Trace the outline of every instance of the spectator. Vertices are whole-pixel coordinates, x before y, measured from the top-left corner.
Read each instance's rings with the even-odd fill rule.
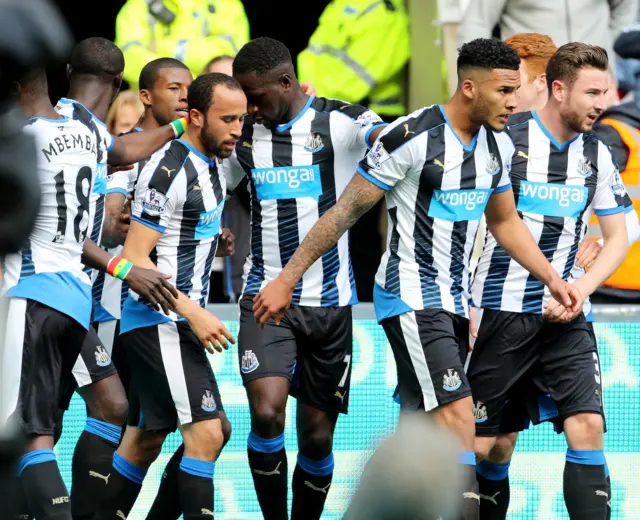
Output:
[[[490,38],[495,26],[498,26],[500,36],[503,40],[517,33],[535,32],[548,34],[557,46],[573,41],[579,41],[603,47],[608,51],[609,56],[613,56],[613,43],[617,37],[635,16],[638,8],[638,0],[566,0],[562,2],[555,0],[474,0],[469,3],[458,32],[458,43],[461,44],[479,37]],[[615,60],[610,59],[610,65],[613,73]]]
[[[249,40],[249,25],[241,0],[127,0],[118,15],[116,22],[116,43],[123,51],[126,63],[124,78],[132,88],[136,88],[140,71],[148,62],[160,57],[173,57],[186,64],[194,76],[200,73],[212,56],[235,55],[238,49]]]
[[[107,115],[106,124],[109,131],[112,135],[118,135],[123,132],[127,132],[136,126],[144,111],[144,107],[140,99],[137,91],[128,90],[120,92],[111,106]]]
[[[203,73],[215,73],[213,72],[228,74],[226,75],[232,76],[232,69],[233,57],[228,55],[222,55],[214,58],[208,62],[203,71]]]

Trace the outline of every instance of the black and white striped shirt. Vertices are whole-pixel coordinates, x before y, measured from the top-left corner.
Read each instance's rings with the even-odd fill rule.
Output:
[[[534,112],[522,114],[523,121],[509,126],[508,131],[514,141],[516,150],[513,158],[511,176],[518,211],[547,259],[564,280],[568,280],[574,267],[576,255],[592,211],[597,215],[606,215],[624,211],[626,191],[609,150],[594,134],[579,134],[569,142],[561,144],[550,134]],[[509,311],[540,314],[550,296],[547,288],[514,260],[509,257],[489,231],[473,282],[473,302],[478,307]]]
[[[132,210],[132,219],[162,233],[150,257],[162,273],[171,275],[170,281],[180,291],[202,307],[206,305],[212,264],[215,256],[226,192],[226,183],[224,177],[220,175],[215,160],[211,160],[182,139],[174,141],[153,155],[140,174],[136,187]],[[170,321],[179,321],[185,319],[172,312],[169,317],[153,309],[131,291],[122,309],[121,332]]]
[[[375,128],[384,124],[376,114],[363,107],[336,100],[311,97],[301,112],[290,122],[272,129],[247,121],[233,155],[222,164],[231,190],[244,178],[248,176],[251,196],[251,250],[245,265],[243,295],[256,295],[263,286],[277,276],[318,219],[333,206],[353,176],[359,161],[363,158],[369,145],[369,136]],[[302,306],[344,306],[356,303],[357,298],[349,250],[349,237],[347,232],[337,244],[312,265],[295,289],[291,303]]]
[[[481,127],[469,145],[464,145],[449,123],[443,108],[436,105],[418,110],[408,116],[400,118],[383,131],[367,156],[360,164],[359,173],[387,192],[386,199],[389,217],[387,248],[376,276],[374,300],[378,320],[415,310],[435,307],[467,317],[470,285],[469,262],[480,219],[492,194],[508,190],[510,186],[508,173],[514,148],[507,134]]]

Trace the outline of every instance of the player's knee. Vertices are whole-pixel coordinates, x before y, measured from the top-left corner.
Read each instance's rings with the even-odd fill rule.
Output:
[[[314,460],[320,460],[328,456],[332,452],[333,438],[333,433],[330,429],[318,428],[311,431],[306,431],[302,436],[299,431],[298,434],[299,439],[298,442],[300,451],[304,456]]]
[[[574,449],[593,450],[602,449],[604,428],[603,419],[600,414],[592,413],[582,413],[567,418],[564,424],[564,428],[569,446]]]
[[[437,421],[457,436],[463,442],[463,450],[472,450],[475,431],[475,418],[473,412],[473,403],[470,396],[444,405],[438,408],[434,414]]]
[[[201,460],[215,461],[222,449],[224,438],[220,420],[207,420],[189,425],[189,427],[182,430],[185,447],[185,451],[184,456]]]
[[[493,447],[490,452],[487,458],[492,462],[498,464],[503,464],[510,461],[514,451],[517,438],[517,433],[511,433],[509,434],[501,435],[497,437]]]
[[[119,425],[124,425],[126,422],[128,411],[128,401],[125,395],[116,395],[112,397],[107,405],[102,407],[101,414],[104,418],[102,420],[110,424]]]
[[[474,450],[476,457],[478,461],[485,459],[489,459],[496,442],[496,437],[475,437],[474,442]]]
[[[268,438],[276,437],[284,431],[285,421],[285,406],[270,402],[261,402],[254,411],[252,419],[252,430],[261,437]]]

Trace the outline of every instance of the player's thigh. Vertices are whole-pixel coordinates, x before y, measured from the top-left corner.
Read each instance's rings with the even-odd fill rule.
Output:
[[[59,404],[64,379],[70,371],[79,351],[79,347],[87,331],[74,320],[65,314],[32,300],[12,298],[8,307],[8,316],[2,365],[2,404],[3,422],[14,412],[28,435],[54,435]]]
[[[139,404],[141,419],[139,424],[150,430],[174,430],[178,424],[183,425],[218,418],[218,403],[216,403],[217,384],[207,356],[199,340],[186,322],[173,323],[169,322],[150,327],[135,329],[123,335],[126,340],[132,372],[132,382]]]
[[[351,307],[299,307],[290,310],[290,319],[296,335],[298,358],[291,387],[291,394],[300,401],[317,409],[329,413],[331,417],[337,417],[336,413],[347,413],[352,366],[353,346],[353,335]]]
[[[398,376],[398,389],[401,408],[405,411],[420,410],[430,411],[444,405],[470,396],[471,392],[463,367],[463,361],[460,354],[460,342],[466,342],[469,338],[458,338],[457,333],[457,317],[445,311],[430,309],[419,311],[409,312],[383,320],[382,324],[395,357]]]
[[[499,434],[520,431],[525,427],[527,414],[526,403],[522,395],[538,356],[537,339],[541,324],[540,317],[533,315],[485,309],[480,312],[478,333],[467,369],[467,376],[473,394],[476,431],[477,436],[495,437]]]
[[[543,355],[541,362],[540,375],[535,380],[540,393],[548,391],[548,398],[557,410],[559,422],[578,414],[596,414],[604,417],[602,380],[596,338],[592,326],[581,317],[568,324],[547,324]],[[535,423],[545,419],[539,415]]]

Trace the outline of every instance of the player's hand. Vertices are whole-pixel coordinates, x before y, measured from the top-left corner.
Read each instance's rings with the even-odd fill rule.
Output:
[[[473,350],[475,340],[478,334],[478,326],[477,317],[478,309],[471,306],[469,308],[469,332],[470,336],[469,347],[468,349],[471,353]]]
[[[300,85],[304,93],[308,96],[316,96],[317,94],[315,87],[309,82],[304,82]]]
[[[558,278],[556,282],[552,282],[549,286],[549,290],[553,299],[564,307],[563,321],[569,321],[575,318],[582,310],[583,298],[580,292],[576,286],[568,283]]]
[[[217,317],[204,309],[202,309],[188,320],[194,332],[198,337],[208,352],[213,354],[215,351],[222,352],[223,349],[228,350],[229,346],[227,340],[235,345],[235,341],[232,335]]]
[[[590,268],[598,256],[602,248],[602,246],[596,241],[589,237],[587,237],[580,243],[576,258],[576,265],[584,269]]]
[[[290,307],[293,290],[278,277],[267,284],[254,299],[253,306],[254,317],[259,325],[264,328],[264,327],[272,316],[277,326],[280,321],[289,307]]]
[[[175,301],[178,297],[178,292],[176,288],[167,281],[172,276],[163,274],[155,270],[138,267],[134,265],[126,277],[126,282],[132,290],[146,299],[152,304],[156,311],[161,307],[165,314],[169,315],[170,311],[175,309]]]
[[[232,256],[235,252],[235,237],[233,233],[227,228],[222,228],[221,233],[219,239],[217,256],[221,257],[228,256]]]

